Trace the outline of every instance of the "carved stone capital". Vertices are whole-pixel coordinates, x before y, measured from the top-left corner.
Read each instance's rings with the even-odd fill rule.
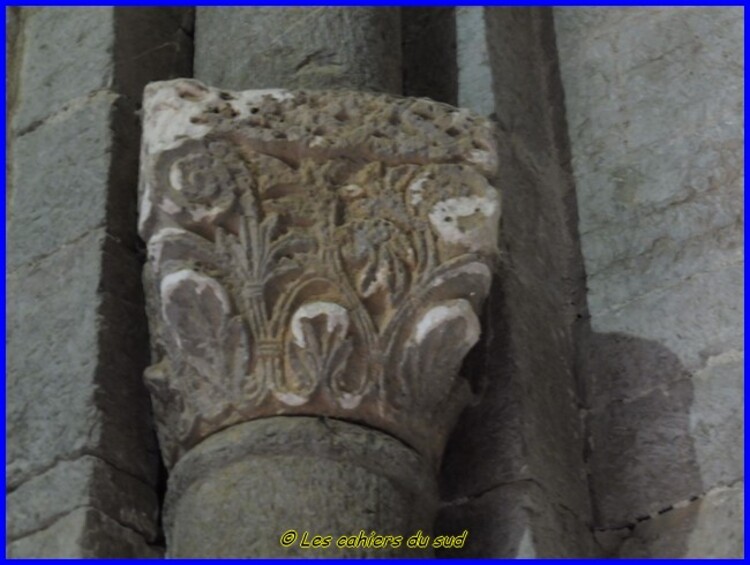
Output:
[[[186,451],[212,433],[237,423],[274,415],[320,415],[361,423],[393,434],[433,461],[438,460],[451,426],[471,395],[467,381],[458,375],[462,359],[481,334],[477,312],[489,289],[501,202],[489,180],[496,171],[491,124],[469,112],[432,101],[348,91],[221,91],[188,79],[150,84],[145,91],[139,230],[149,249],[144,276],[155,360],[145,374],[153,399],[162,449],[169,467]]]

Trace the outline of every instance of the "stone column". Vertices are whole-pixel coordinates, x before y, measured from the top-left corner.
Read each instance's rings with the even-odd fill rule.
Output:
[[[436,503],[435,475],[447,435],[472,394],[467,380],[457,375],[462,359],[481,334],[476,313],[488,291],[496,246],[500,198],[489,182],[496,168],[490,123],[463,110],[426,100],[344,91],[222,91],[188,80],[150,84],[145,93],[140,196],[140,233],[149,246],[145,282],[155,363],[145,374],[153,399],[162,452],[170,473],[164,516],[169,556],[408,555],[407,538],[418,531],[430,535]],[[324,536],[319,549],[300,548],[304,532]],[[288,548],[279,539],[292,528],[298,536]],[[339,537],[361,534],[354,542]]]
[[[360,89],[400,94],[402,87],[400,8],[328,7],[269,8],[252,7],[230,8],[203,7],[196,10],[195,78],[224,88],[239,89],[276,87],[318,89],[339,88]]]

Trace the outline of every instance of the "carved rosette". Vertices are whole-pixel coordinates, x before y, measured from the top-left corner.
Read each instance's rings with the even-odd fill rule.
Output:
[[[243,421],[275,415],[321,415],[362,423],[390,433],[437,462],[447,435],[470,396],[469,383],[458,374],[463,357],[479,338],[478,309],[488,293],[495,254],[500,204],[497,192],[489,183],[496,167],[490,123],[465,111],[431,101],[355,92],[219,91],[191,79],[150,84],[145,91],[139,230],[149,249],[144,275],[155,363],[144,375],[152,396],[164,458],[171,467],[186,450],[218,430]]]

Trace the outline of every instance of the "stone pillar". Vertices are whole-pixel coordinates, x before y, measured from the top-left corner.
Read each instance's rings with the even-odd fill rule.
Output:
[[[197,7],[196,27],[195,78],[225,88],[238,89],[275,87],[296,88],[337,88],[360,89],[400,94],[402,81],[400,9],[396,8],[329,7],[271,8],[251,7],[235,8]]]
[[[12,8],[9,48],[9,165],[7,171],[7,343],[6,556],[11,557],[150,557],[161,554],[158,520],[159,460],[148,397],[141,376],[148,363],[148,335],[140,279],[141,265],[136,227],[140,97],[146,83],[191,73],[192,41],[188,34],[192,10],[180,8]]]
[[[149,247],[145,281],[155,363],[145,373],[154,404],[163,457],[171,471],[164,515],[169,556],[403,555],[409,553],[407,538],[419,530],[430,535],[436,502],[434,481],[447,435],[473,393],[458,371],[464,356],[480,336],[477,312],[489,289],[500,208],[498,194],[489,182],[496,168],[490,123],[465,111],[431,101],[345,91],[225,91],[207,87],[196,81],[185,80],[150,84],[145,93],[139,231]],[[401,535],[401,539],[370,541],[348,550],[337,547],[341,535]],[[299,546],[303,532],[331,537],[328,548],[304,549]],[[292,528],[300,537],[284,548],[279,537]]]
[[[469,528],[474,534],[460,551],[449,550],[442,555],[469,557],[580,557],[597,555],[593,539],[576,370],[576,339],[585,311],[585,282],[576,230],[575,189],[568,167],[565,126],[554,39],[552,13],[550,9],[460,7],[456,9],[459,103],[478,113],[492,116],[498,127],[498,164],[503,173],[497,184],[503,194],[504,213],[500,237],[503,261],[487,301],[485,316],[487,329],[477,350],[475,370],[484,377],[486,387],[481,401],[464,412],[446,448],[440,491],[445,498],[436,532],[450,534]]]

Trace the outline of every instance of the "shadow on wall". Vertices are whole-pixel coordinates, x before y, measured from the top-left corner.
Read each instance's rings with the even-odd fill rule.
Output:
[[[690,430],[690,412],[693,401],[693,385],[689,374],[676,355],[659,343],[619,333],[591,334],[584,343],[583,370],[590,382],[589,398],[591,402],[586,418],[588,443],[585,457],[589,472],[597,546],[591,545],[593,555],[617,557],[624,541],[627,545],[627,557],[679,557],[687,554],[690,536],[695,524],[695,512],[672,513],[662,527],[653,525],[678,502],[688,501],[704,489]],[[490,335],[469,355],[463,369],[467,375],[487,374],[486,388],[480,402],[464,411],[447,448],[442,474],[443,503],[436,529],[436,534],[456,534],[470,530],[464,550],[444,550],[445,557],[570,557],[587,546],[585,541],[571,543],[570,537],[581,536],[572,520],[565,519],[566,510],[549,501],[557,496],[543,492],[525,462],[535,447],[527,444],[530,434],[524,419],[535,417],[524,410],[524,384],[508,376],[514,374],[513,361],[508,355],[507,329],[486,323]],[[497,320],[502,308],[501,284],[496,283],[484,316]],[[632,534],[654,519],[648,539]]]
[[[625,528],[632,530],[640,523],[653,519],[673,509],[674,504],[690,500],[703,491],[703,483],[690,429],[690,414],[694,396],[691,375],[672,351],[656,342],[621,333],[591,333],[583,341],[581,353],[581,370],[590,386],[587,394],[589,407],[586,420],[588,443],[587,457],[594,510],[595,529],[601,532]],[[679,557],[687,554],[689,537],[695,518],[694,514],[685,513],[679,526],[663,533],[669,537],[668,547],[661,547],[669,553],[661,556]],[[632,557],[652,557],[650,548],[634,544]],[[617,545],[607,548],[609,552],[617,552]]]

